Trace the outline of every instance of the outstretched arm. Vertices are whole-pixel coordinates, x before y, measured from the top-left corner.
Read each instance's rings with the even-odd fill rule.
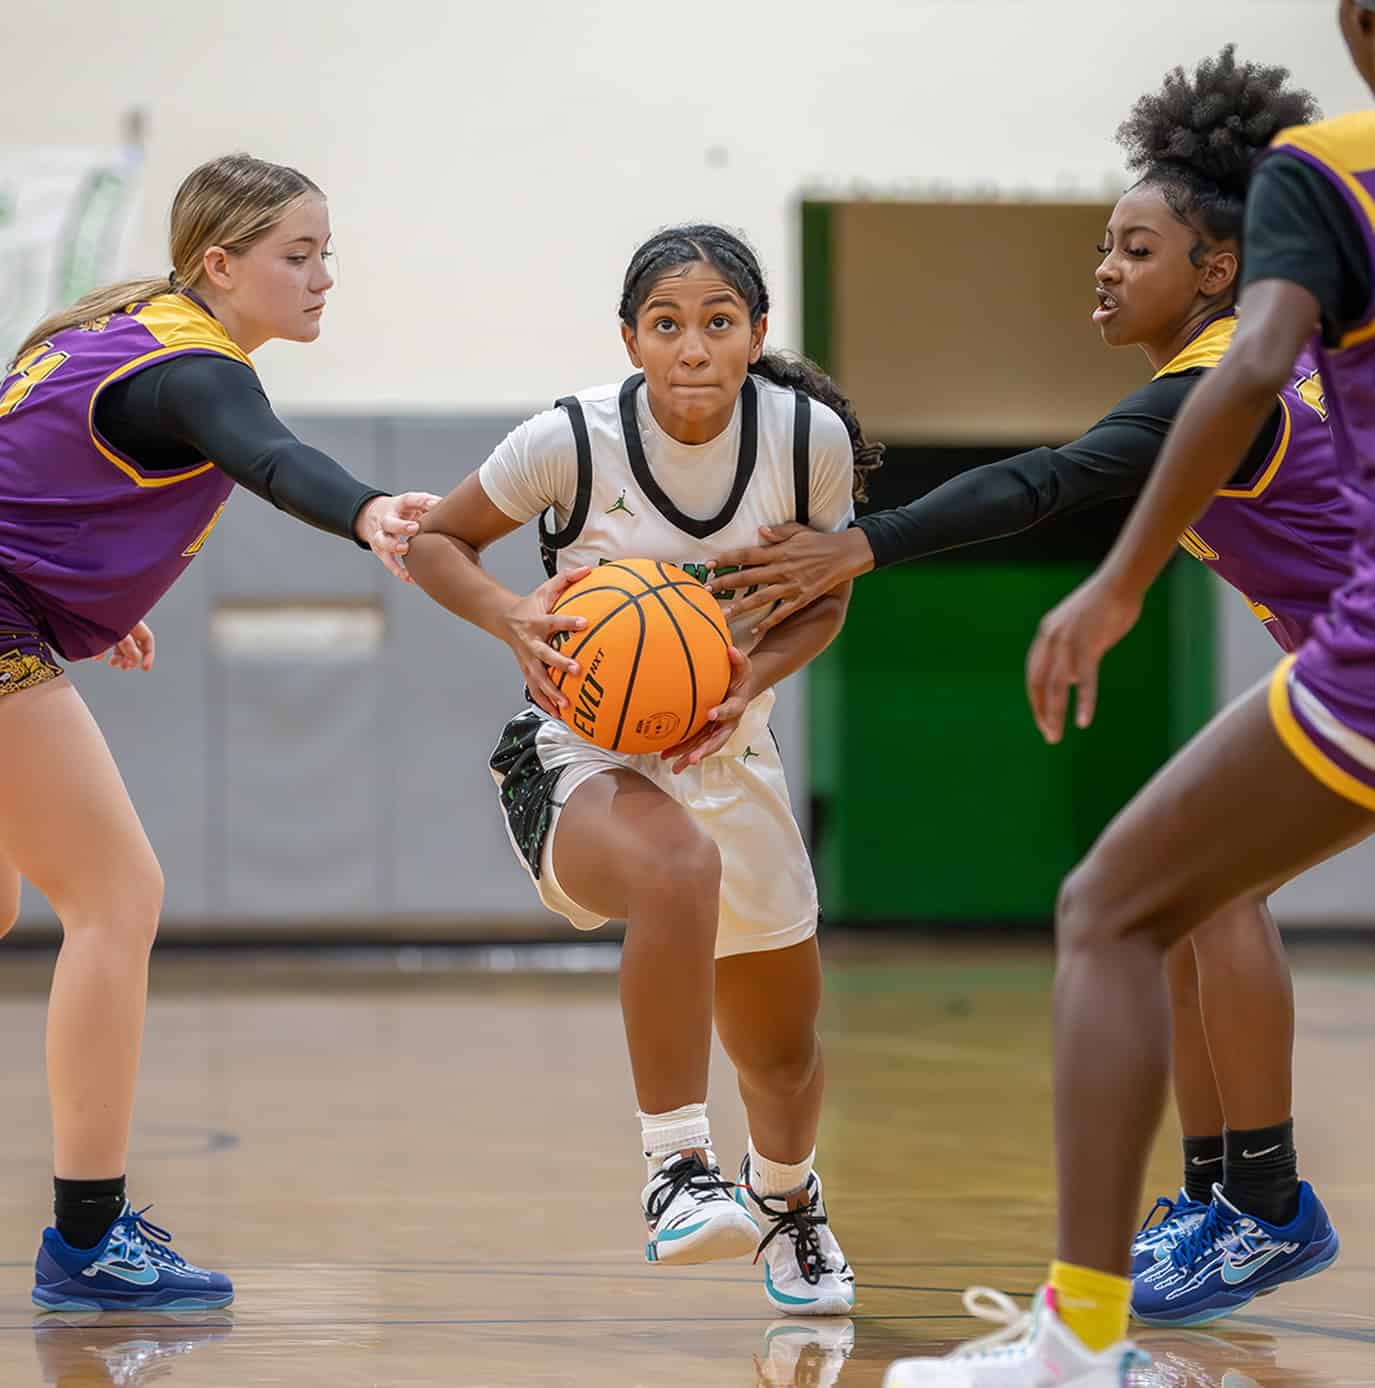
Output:
[[[488,499],[477,474],[473,472],[427,514],[411,547],[407,565],[415,582],[442,607],[505,642],[512,649],[533,699],[554,717],[568,701],[549,678],[549,667],[577,674],[577,663],[557,653],[548,642],[556,632],[581,629],[585,619],[550,615],[550,610],[566,587],[589,571],[584,568],[556,576],[524,598],[506,588],[481,566],[480,553],[488,545],[520,526]]]
[[[330,456],[300,441],[273,411],[253,371],[241,363],[219,356],[193,355],[159,363],[104,391],[97,408],[96,423],[101,432],[136,457],[152,447],[182,444],[273,505],[303,522],[369,547],[398,578],[407,578],[401,559],[423,513],[438,498],[418,491],[393,497],[356,479]]]
[[[1049,743],[1061,740],[1070,686],[1078,686],[1076,725],[1087,728],[1094,714],[1098,667],[1103,657],[1135,624],[1145,593],[1172,554],[1179,535],[1203,513],[1219,486],[1231,475],[1291,371],[1299,353],[1319,322],[1319,303],[1306,288],[1279,279],[1258,282],[1246,290],[1245,309],[1228,354],[1191,395],[1168,438],[1158,466],[1115,545],[1096,573],[1043,619],[1027,661],[1027,689],[1036,723]]]
[[[870,513],[848,530],[832,535],[790,524],[760,532],[772,544],[719,555],[717,565],[750,567],[749,580],[756,590],[726,605],[728,620],[761,608],[757,630],[766,630],[839,583],[879,568],[1023,532],[1054,517],[1139,493],[1157,460],[1169,428],[1198,377],[1181,375],[1157,379],[1127,398],[1079,439],[1058,448],[1037,448],[964,472],[901,507]],[[1278,407],[1275,423],[1263,430],[1254,447],[1264,456],[1278,426]],[[711,585],[717,590],[739,586],[740,580],[725,573]]]

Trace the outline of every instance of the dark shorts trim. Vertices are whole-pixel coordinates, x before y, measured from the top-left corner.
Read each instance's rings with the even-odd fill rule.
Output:
[[[525,711],[507,723],[489,760],[489,766],[498,785],[501,803],[513,840],[535,879],[540,877],[544,845],[553,821],[555,805],[554,796],[563,768],[546,769],[541,763],[537,743],[538,735],[545,720],[535,711]]]
[[[0,580],[0,697],[16,693],[59,677],[65,672],[57,662],[48,639],[40,629],[37,621],[6,583]]]

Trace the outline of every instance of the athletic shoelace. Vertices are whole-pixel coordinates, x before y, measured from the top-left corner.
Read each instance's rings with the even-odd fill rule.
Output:
[[[1218,1200],[1213,1200],[1199,1225],[1182,1238],[1171,1250],[1170,1262],[1175,1272],[1182,1273],[1216,1247],[1227,1248],[1242,1242],[1245,1230],[1241,1227],[1241,1217],[1224,1210]]]
[[[1164,1209],[1164,1213],[1155,1228],[1155,1232],[1161,1232],[1164,1228],[1174,1217],[1179,1207],[1178,1202],[1160,1196],[1148,1213],[1138,1232],[1138,1237],[1151,1229],[1157,1211]]]
[[[150,1253],[158,1259],[179,1267],[189,1266],[183,1257],[169,1247],[172,1233],[143,1218],[151,1205],[137,1211],[131,1211],[117,1219],[114,1226],[119,1228],[127,1246],[131,1249],[138,1248]]]
[[[756,1264],[770,1243],[783,1233],[793,1240],[799,1269],[804,1280],[810,1285],[816,1285],[828,1270],[822,1251],[817,1228],[828,1223],[828,1216],[812,1214],[815,1203],[814,1197],[807,1205],[778,1211],[769,1203],[787,1197],[769,1197],[761,1196],[749,1188],[750,1195],[768,1215],[773,1222],[773,1226],[759,1244],[754,1260]]]
[[[963,1291],[962,1302],[966,1314],[1001,1327],[991,1333],[958,1348],[949,1357],[954,1360],[972,1358],[992,1352],[1008,1352],[1021,1346],[1034,1325],[1033,1313],[1021,1311],[1012,1299],[995,1289],[984,1286],[974,1286]]]
[[[736,1187],[725,1180],[718,1169],[707,1167],[700,1157],[694,1154],[674,1165],[669,1176],[664,1177],[661,1171],[660,1184],[651,1192],[646,1202],[646,1214],[655,1225],[665,1211],[685,1188],[699,1204],[723,1193],[729,1199]]]

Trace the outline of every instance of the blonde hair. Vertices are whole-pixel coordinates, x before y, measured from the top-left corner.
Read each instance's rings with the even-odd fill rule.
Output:
[[[324,197],[317,185],[296,169],[263,161],[244,154],[231,154],[204,163],[185,177],[174,198],[170,218],[169,249],[173,269],[170,276],[129,280],[97,288],[40,322],[16,351],[15,360],[59,332],[158,296],[195,288],[204,276],[204,252],[218,245],[232,254],[242,254],[281,220],[302,197],[311,194]]]

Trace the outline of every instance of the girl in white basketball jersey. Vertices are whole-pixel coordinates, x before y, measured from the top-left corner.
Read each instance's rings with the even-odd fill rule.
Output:
[[[849,524],[856,478],[880,459],[834,384],[812,364],[763,354],[769,298],[758,262],[747,244],[717,226],[688,226],[661,232],[638,249],[626,273],[620,309],[624,342],[637,372],[623,383],[580,392],[521,425],[427,517],[407,560],[413,578],[439,603],[510,645],[535,705],[508,723],[491,760],[512,842],[546,905],[583,930],[624,918],[621,1000],[650,1178],[642,1196],[649,1262],[699,1263],[764,1250],[767,1295],[776,1309],[792,1314],[845,1313],[853,1305],[853,1275],[830,1229],[813,1160],[823,1088],[822,1056],[815,1028],[821,990],[815,885],[768,723],[774,685],[821,653],[843,623],[849,588],[835,592],[750,645],[747,629],[736,630],[731,688],[701,735],[661,755],[625,755],[594,747],[552,715],[565,703],[547,668],[576,669],[550,642],[581,620],[549,615],[563,589],[603,559],[647,558],[700,567],[725,545],[751,542],[759,525],[801,519],[826,530]],[[737,1070],[751,1134],[738,1188],[724,1180],[713,1156],[705,1102],[712,1022]],[[478,556],[488,544],[537,517],[550,581],[522,599],[485,573]]]

